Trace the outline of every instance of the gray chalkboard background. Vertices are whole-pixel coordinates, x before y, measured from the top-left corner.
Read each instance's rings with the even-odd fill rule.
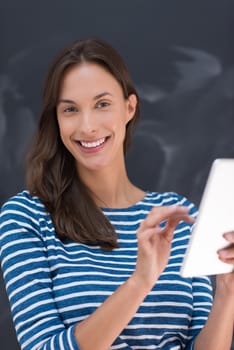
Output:
[[[24,156],[33,133],[40,109],[42,83],[48,64],[60,48],[76,39],[92,36],[98,36],[110,42],[121,54],[128,65],[142,102],[142,119],[136,131],[133,145],[126,160],[130,177],[144,189],[157,190],[173,190],[187,196],[198,205],[211,162],[218,157],[234,157],[234,45],[233,41],[234,25],[234,0],[101,0],[27,1],[7,0],[0,3],[0,179],[0,205],[9,197],[24,188]],[[19,350],[15,337],[4,287],[1,280],[0,287],[0,349],[5,350]]]

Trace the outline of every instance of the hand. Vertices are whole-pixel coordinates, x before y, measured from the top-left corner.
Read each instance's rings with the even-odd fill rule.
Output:
[[[144,221],[143,220],[137,232],[138,244],[138,255],[136,269],[133,276],[139,283],[141,287],[145,286],[149,290],[151,289],[164,269],[167,263],[170,254],[171,244],[173,238],[174,230],[181,220],[185,221],[192,224],[194,220],[189,214],[189,208],[187,207],[175,205],[153,208]],[[166,220],[166,224],[164,228],[160,228],[160,223]]]
[[[217,290],[223,294],[224,292],[225,297],[230,295],[230,296],[234,297],[234,271],[226,274],[218,275],[216,279],[217,283]],[[220,260],[226,263],[230,264],[234,266],[234,231],[232,232],[228,232],[223,235],[229,244],[230,243],[227,247],[218,251],[218,255]]]

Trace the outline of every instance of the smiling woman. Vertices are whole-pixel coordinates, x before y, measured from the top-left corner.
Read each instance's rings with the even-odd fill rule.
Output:
[[[89,181],[90,170],[109,168],[109,178],[113,180],[114,175],[119,182],[122,177],[128,194],[134,188],[134,202],[143,197],[144,193],[131,185],[127,177],[124,165],[123,147],[125,152],[130,142],[133,128],[139,117],[139,109],[137,94],[125,65],[118,53],[109,45],[98,40],[78,41],[72,48],[65,49],[56,59],[48,73],[44,91],[44,105],[35,144],[29,156],[27,175],[29,190],[42,199],[51,214],[58,234],[60,238],[70,238],[79,242],[99,243],[104,249],[111,249],[118,246],[115,230],[100,210],[99,206],[107,206],[118,205],[109,198],[105,198],[102,190],[93,189],[93,180]],[[105,142],[97,147],[88,147],[92,144],[104,138]],[[119,160],[118,166],[110,166],[114,158]],[[119,176],[116,169],[124,174]]]
[[[132,183],[127,174],[124,157],[130,142],[132,131],[139,117],[139,99],[125,65],[118,53],[109,44],[97,39],[79,40],[64,50],[52,64],[45,83],[42,112],[35,139],[28,158],[27,173],[28,189],[11,198],[3,205],[0,218],[0,254],[3,273],[17,335],[22,350],[84,350],[123,349],[229,350],[231,342],[234,319],[234,280],[232,272],[217,279],[216,297],[213,304],[211,283],[208,277],[184,278],[180,276],[181,266],[197,211],[194,205],[184,197],[172,192],[146,192]],[[228,263],[232,264],[234,256],[234,233],[228,233],[229,246],[224,252],[229,254]]]

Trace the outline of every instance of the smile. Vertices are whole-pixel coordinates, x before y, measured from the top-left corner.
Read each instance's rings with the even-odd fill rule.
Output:
[[[79,141],[80,145],[85,148],[92,149],[90,148],[95,148],[101,146],[105,142],[107,138],[101,138],[101,139],[94,141],[90,142],[86,141]]]

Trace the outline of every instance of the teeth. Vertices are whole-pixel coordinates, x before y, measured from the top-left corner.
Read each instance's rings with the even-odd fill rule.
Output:
[[[91,148],[99,146],[105,142],[105,138],[101,138],[103,139],[99,139],[98,141],[92,142],[88,142],[80,141],[80,142],[82,146],[87,148]]]

